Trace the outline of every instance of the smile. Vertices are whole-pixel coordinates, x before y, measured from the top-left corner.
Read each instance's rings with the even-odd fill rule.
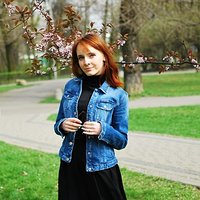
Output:
[[[88,68],[84,68],[85,71],[90,71],[94,68],[90,67]]]

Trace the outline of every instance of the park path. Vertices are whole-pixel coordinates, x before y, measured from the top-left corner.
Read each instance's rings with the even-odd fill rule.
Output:
[[[57,104],[42,104],[38,102],[46,96],[54,95],[57,88],[63,88],[66,80],[52,80],[50,81],[44,81],[35,83],[34,86],[11,91],[1,94],[0,95],[0,140],[13,144],[52,153],[57,153],[62,139],[53,132],[53,122],[47,121],[47,116],[57,112],[58,106]],[[163,136],[154,134],[130,132],[128,145],[124,150],[116,151],[119,161],[120,166],[123,166],[135,171],[150,175],[158,176],[188,184],[200,186],[200,140],[168,136]],[[171,106],[186,105],[193,105],[200,104],[200,96],[194,96],[190,97],[178,97],[167,98],[159,97],[143,98],[131,101],[129,105],[136,108],[141,107]]]

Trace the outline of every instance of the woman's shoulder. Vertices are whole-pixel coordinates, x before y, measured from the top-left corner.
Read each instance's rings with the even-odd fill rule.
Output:
[[[107,94],[112,98],[116,100],[120,105],[122,101],[124,102],[128,102],[128,93],[121,87],[116,87],[116,88],[109,86],[108,91],[107,89]]]
[[[79,85],[81,80],[80,78],[75,78],[77,77],[73,78],[68,80],[67,81],[65,85],[65,89],[70,88],[73,86],[73,87]]]
[[[70,78],[72,79],[67,80],[66,85],[77,84],[75,83],[80,83],[81,79],[82,78],[78,78],[76,77],[74,78]]]
[[[110,90],[111,90],[122,95],[128,95],[128,93],[121,87],[117,87],[115,88],[110,86]]]

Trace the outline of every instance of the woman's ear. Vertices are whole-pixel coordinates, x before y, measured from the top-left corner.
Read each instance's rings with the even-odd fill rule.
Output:
[[[103,62],[107,61],[106,60],[106,58],[104,54],[103,56]]]

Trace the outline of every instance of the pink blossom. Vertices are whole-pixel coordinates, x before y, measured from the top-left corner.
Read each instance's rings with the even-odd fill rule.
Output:
[[[16,7],[14,5],[10,4],[9,5],[5,3],[4,4],[7,9],[8,9],[9,15],[10,16],[16,12]]]
[[[144,57],[142,56],[137,56],[136,59],[137,62],[140,63],[145,63]]]

